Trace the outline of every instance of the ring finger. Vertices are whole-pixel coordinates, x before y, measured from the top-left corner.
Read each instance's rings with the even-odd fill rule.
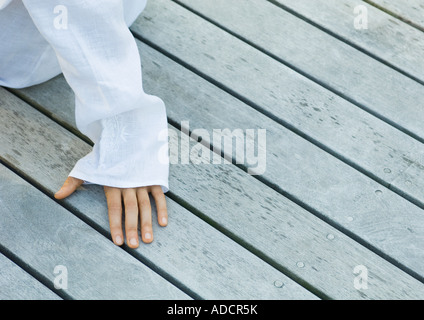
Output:
[[[146,188],[138,188],[137,191],[137,195],[139,207],[141,224],[141,230],[142,238],[143,242],[147,243],[151,243],[153,240],[152,216],[152,211],[148,192]]]

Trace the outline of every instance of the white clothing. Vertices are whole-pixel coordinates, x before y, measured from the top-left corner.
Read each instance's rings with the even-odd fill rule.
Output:
[[[122,188],[161,185],[165,193],[168,189],[168,174],[169,168],[167,122],[165,106],[162,100],[157,97],[146,94],[143,89],[140,59],[135,40],[128,28],[145,7],[146,0],[0,0],[0,86],[20,88],[38,84],[62,73],[75,94],[75,116],[78,129],[95,143],[92,152],[77,162],[69,175],[91,183]]]

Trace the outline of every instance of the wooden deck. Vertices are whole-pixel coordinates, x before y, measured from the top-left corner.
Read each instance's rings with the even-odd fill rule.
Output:
[[[211,133],[215,129],[266,130],[266,171],[260,175],[251,175],[243,164],[185,164],[183,160],[171,165],[170,190],[167,197],[170,220],[166,229],[154,224],[155,242],[135,249],[115,246],[110,239],[106,204],[102,186],[86,186],[64,201],[56,201],[53,196],[77,161],[91,149],[90,141],[78,132],[74,124],[73,94],[62,76],[41,85],[21,90],[0,89],[0,299],[386,299],[424,299],[424,20],[424,7],[419,0],[269,0],[152,0],[131,29],[137,40],[142,58],[145,91],[163,98],[167,106],[170,130],[179,132],[181,139],[201,128]],[[368,29],[354,29],[354,8],[363,4],[368,10]],[[207,155],[219,143],[205,138],[202,147],[192,136],[190,143]],[[59,265],[67,268],[68,288],[55,288]],[[229,160],[235,155],[224,152],[220,155]]]

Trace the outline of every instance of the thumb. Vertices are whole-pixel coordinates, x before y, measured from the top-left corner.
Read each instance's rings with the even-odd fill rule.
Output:
[[[73,177],[69,176],[59,191],[54,195],[56,199],[63,199],[67,197],[73,193],[83,182],[84,181]]]

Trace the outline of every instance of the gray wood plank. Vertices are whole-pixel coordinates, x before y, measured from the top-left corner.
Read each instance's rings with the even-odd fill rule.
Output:
[[[127,253],[116,246],[110,241],[18,176],[0,165],[1,222],[0,227],[0,244],[15,255],[27,265],[34,269],[47,281],[54,285],[56,277],[60,274],[57,267],[66,268],[67,276],[67,287],[57,289],[62,291],[66,296],[73,299],[188,299],[185,294]]]
[[[0,300],[60,300],[61,298],[14,263],[8,259],[2,254],[0,254]]]
[[[358,47],[363,49],[393,66],[424,82],[424,62],[422,58],[422,53],[424,49],[424,35],[421,31],[362,1],[352,0],[304,0],[300,1],[282,0],[271,0],[281,4],[305,18],[326,29]],[[355,17],[354,8],[360,5],[367,9],[368,17],[368,29],[355,29],[354,24]]]
[[[197,52],[208,52],[224,63],[216,65],[209,64],[209,58],[203,55],[196,55],[191,51],[184,51],[184,47],[178,46],[180,34],[189,34],[196,31],[177,31],[184,25],[181,20],[171,32],[175,32],[174,43],[170,44],[166,30],[168,21],[174,13],[171,9],[167,18],[156,19],[157,29],[145,20],[138,30],[137,24],[132,28],[136,31],[144,28],[150,28],[144,35],[159,42],[159,31],[162,42],[168,50],[193,64],[195,68],[218,80],[260,106],[280,121],[301,130],[311,140],[322,146],[391,189],[424,208],[424,195],[421,191],[424,187],[424,148],[422,144],[408,137],[344,100],[294,74],[271,59],[255,51],[221,32],[214,36],[227,43],[224,47],[238,46],[222,54],[215,53],[212,42],[201,43],[200,35],[198,42],[188,37],[184,40],[190,48],[196,48]],[[209,1],[201,2],[196,1],[195,9],[207,12],[222,23],[224,19],[239,22],[231,25],[232,28],[249,22],[239,20],[240,15],[252,21],[259,21],[251,15],[266,16],[270,23],[266,22],[266,27],[276,26],[275,31],[284,27],[281,23],[283,17],[287,32],[295,30],[303,30],[290,39],[288,34],[281,38],[293,42],[301,34],[311,34],[312,38],[304,42],[309,45],[315,38],[318,43],[330,42],[331,46],[340,46],[348,55],[355,51],[357,56],[368,59],[363,61],[353,60],[371,67],[381,66],[382,72],[367,72],[366,67],[355,81],[358,86],[353,86],[349,96],[362,97],[372,106],[386,106],[393,121],[397,119],[403,123],[412,123],[416,134],[424,134],[422,125],[424,118],[420,97],[424,95],[424,87],[411,80],[396,73],[383,75],[391,70],[358,52],[304,23],[299,28],[299,20],[287,14],[281,17],[282,10],[275,10],[275,6],[260,0],[249,15],[251,3],[246,6],[238,5],[235,12],[222,1],[217,1],[210,10],[206,8]],[[343,62],[327,72],[334,85],[340,77],[336,70],[342,70],[341,74],[350,74],[342,66]],[[237,77],[242,78],[248,76],[252,74],[263,83],[270,82],[268,86],[257,86],[255,80],[248,84],[232,80]],[[231,50],[244,54],[244,59],[250,61],[250,70],[243,61],[232,60],[233,55]],[[326,74],[320,64],[315,64],[315,58],[309,65],[315,67],[315,77]],[[267,37],[264,30],[259,29],[259,34],[249,35],[253,39],[262,34],[265,42],[272,46],[272,38]],[[38,98],[43,102],[53,98],[40,91]],[[58,97],[64,96],[60,87],[52,88]],[[367,80],[361,81],[361,77],[366,73],[374,75]],[[215,29],[202,25],[201,29],[213,33]],[[393,79],[390,86],[378,79]],[[298,65],[306,65],[308,58],[298,61]],[[273,48],[286,47],[274,41]],[[302,56],[289,51],[284,56]],[[159,7],[149,4],[150,12]],[[350,79],[346,79],[345,87],[349,87]],[[381,87],[370,86],[379,82]],[[56,115],[60,116],[63,111],[58,110]],[[329,60],[322,65],[330,66]],[[173,91],[166,90],[161,96]],[[190,21],[185,27],[189,28],[193,16]],[[234,70],[239,72],[228,70],[228,66]],[[401,103],[405,108],[398,108]],[[193,4],[187,0],[185,4]],[[175,11],[179,7],[174,5]]]
[[[291,126],[319,138],[319,145],[328,146],[337,150],[341,157],[356,161],[371,174],[380,178],[393,188],[402,182],[392,180],[399,176],[405,177],[407,168],[411,168],[411,174],[418,166],[416,181],[422,181],[422,166],[414,157],[422,154],[422,145],[383,122],[303,78],[242,42],[216,28],[170,1],[159,0],[149,4],[143,16],[133,25],[133,30],[166,50],[198,71],[239,93],[263,107],[273,111],[284,120],[292,118]],[[183,99],[178,106],[191,105],[191,111],[180,116],[178,120],[199,118],[199,128],[267,128],[267,162],[266,171],[261,177],[274,186],[341,228],[348,230],[369,244],[408,268],[422,278],[424,273],[423,252],[424,233],[420,223],[412,223],[416,219],[423,221],[423,211],[419,208],[326,153],[235,99],[229,99],[218,93],[210,94],[206,89],[202,100],[199,84],[191,85],[186,75],[176,87],[162,85],[164,89],[159,95],[166,98],[167,104],[175,104],[179,93],[184,91]],[[165,80],[164,67],[161,63],[156,69]],[[218,41],[221,45],[217,50],[214,46]],[[320,125],[320,119],[327,125]],[[420,192],[412,190],[407,194]],[[396,161],[390,160],[401,155]],[[312,110],[319,107],[320,112]],[[193,96],[187,97],[189,91]],[[353,224],[350,218],[356,219]]]
[[[152,245],[143,245],[132,251],[134,256],[145,262],[152,268],[166,274],[200,298],[207,299],[317,299],[315,296],[279,271],[254,255],[173,201],[168,198],[168,204],[171,220],[169,226],[162,231],[155,220],[154,234],[156,239]],[[2,121],[0,152],[0,157],[47,189],[49,193],[53,194],[80,155],[90,149],[88,145],[4,90],[1,90],[3,103],[0,113]],[[100,186],[85,186],[86,192],[80,192],[65,201],[72,209],[109,235],[109,227],[105,198]],[[84,251],[82,259],[89,259],[90,251]],[[275,281],[284,284],[283,288],[274,285]],[[49,233],[50,229],[42,231],[40,226],[38,232]],[[105,274],[103,279],[107,279],[112,274]],[[28,205],[34,201],[24,201]],[[44,160],[42,154],[47,155]],[[102,277],[95,280],[101,281]],[[136,281],[134,285],[140,285]],[[26,212],[24,207],[21,211]]]
[[[424,121],[423,106],[424,86],[398,72],[304,21],[283,10],[278,10],[275,5],[267,1],[259,0],[242,1],[236,0],[208,0],[204,1],[190,0],[179,0],[179,2],[242,38],[311,78],[319,83],[404,131],[423,141],[424,137],[424,129],[422,125]]]
[[[186,165],[179,163],[171,166],[170,186],[174,195],[198,211],[206,219],[214,223],[226,233],[239,240],[267,261],[326,296],[338,299],[376,299],[386,297],[399,298],[406,297],[419,298],[423,296],[423,285],[349,238],[249,175],[231,165]],[[222,128],[222,124],[233,128],[235,124],[243,127],[252,125],[252,117],[245,118],[245,105],[178,65],[143,45],[141,47],[146,84],[155,93],[164,93],[170,115],[174,120],[189,119],[196,125],[203,124],[203,128]],[[42,105],[52,112],[58,107],[68,110],[66,118],[73,119],[73,104],[70,88],[67,96],[55,97],[54,88],[67,86],[61,76],[47,83],[22,91],[28,99],[40,103],[38,96],[51,96]],[[75,194],[68,202],[85,213],[89,207],[90,216],[103,216],[103,224],[107,223],[104,218],[104,203],[101,197],[95,197],[96,188],[87,188],[90,204],[82,200],[85,196],[81,193]],[[67,162],[68,170],[56,164],[55,177],[48,179],[45,171],[50,171],[43,163],[39,164],[36,179],[53,191],[60,185],[60,176],[64,177],[79,156],[75,155]],[[287,142],[291,141],[300,148],[310,149],[311,158],[334,164],[332,158],[283,129],[285,135],[275,136],[271,129],[271,136]],[[370,269],[370,290],[364,291],[356,290],[353,285],[353,269],[362,263]],[[354,215],[354,220],[347,222],[357,228],[366,227],[371,228],[375,221],[366,220],[369,216],[349,211],[344,207],[342,220]],[[372,184],[364,191],[369,193],[368,208],[378,207],[381,203],[375,203],[374,193],[376,184]],[[285,182],[303,184],[299,182],[306,178],[309,183],[308,173],[296,178],[301,171],[290,173]],[[308,191],[311,197],[320,189],[324,194],[327,184],[315,183]],[[155,230],[156,239],[161,242],[169,230]],[[233,116],[224,118],[221,113],[228,105],[232,107]],[[366,187],[360,175],[354,177],[351,182]],[[305,171],[300,156],[302,152],[297,154],[297,165]],[[337,174],[346,168],[336,163],[334,169]],[[260,114],[252,112],[252,116],[262,121]],[[266,128],[272,128],[271,121],[267,119]],[[280,164],[278,176],[285,174]],[[171,223],[176,212],[170,210]],[[56,133],[56,139],[66,141]],[[412,241],[416,241],[416,237],[408,237]],[[56,105],[56,98],[62,103]],[[203,113],[206,108],[211,113]],[[286,144],[287,150],[293,146]],[[12,161],[8,155],[5,160]],[[395,207],[391,213],[396,213]]]
[[[424,86],[404,76],[332,37],[303,21],[282,10],[276,10],[273,4],[259,0],[244,2],[233,0],[200,1],[180,0],[180,2],[244,38],[304,71],[308,74],[368,108],[373,112],[419,137],[424,137],[424,119],[423,106]],[[343,140],[333,132],[327,132],[323,117],[322,108],[319,113],[313,112],[305,117],[303,113],[298,117],[287,112],[282,118],[295,125],[309,125],[304,132],[323,143],[366,170],[402,195],[423,206],[424,202],[424,190],[423,168],[424,160],[422,144],[412,141],[405,136],[369,117],[359,118],[360,114],[346,114],[346,105],[340,103],[340,108],[329,108],[327,118],[337,114],[337,122],[344,128],[337,128],[349,134],[349,141]],[[333,136],[336,143],[351,150],[340,150],[338,145],[328,143]],[[342,114],[346,118],[350,118],[349,122],[339,121]],[[352,123],[353,117],[357,117],[357,123]],[[316,134],[328,134],[327,138]],[[363,133],[372,128],[367,135]],[[363,161],[354,159],[362,157]],[[281,105],[281,113],[285,113]],[[351,128],[357,128],[354,133]],[[335,127],[339,126],[334,122]],[[325,51],[325,55],[320,54]]]
[[[424,30],[424,3],[420,0],[366,0],[366,2],[372,4],[376,6],[382,10],[387,12],[403,20],[403,21],[423,30]]]

